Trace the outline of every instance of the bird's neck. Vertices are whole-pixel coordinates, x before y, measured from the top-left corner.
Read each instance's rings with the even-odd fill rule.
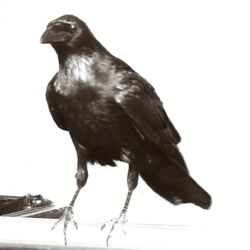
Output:
[[[81,53],[83,54],[73,54],[66,56],[68,57],[60,58],[59,56],[59,69],[58,73],[57,80],[55,83],[55,87],[56,91],[64,95],[68,95],[68,94],[73,92],[78,86],[89,82],[93,82],[93,80],[94,76],[92,66],[93,68],[94,62],[91,56],[87,54]]]
[[[64,65],[68,58],[73,56],[76,55],[76,56],[83,55],[86,57],[88,57],[95,53],[102,55],[112,56],[108,51],[98,40],[93,37],[91,38],[93,39],[85,39],[83,44],[75,44],[71,45],[71,46],[58,43],[52,45],[58,55],[59,63],[60,65]]]
[[[85,86],[96,86],[105,85],[106,82],[109,86],[112,82],[116,82],[121,80],[120,74],[116,74],[116,68],[112,64],[112,56],[108,53],[99,53],[95,51],[87,50],[86,49],[76,53],[69,54],[66,56],[59,55],[59,71],[57,76],[57,80],[54,85],[57,92],[64,95],[68,95],[75,92],[79,87],[81,88]]]

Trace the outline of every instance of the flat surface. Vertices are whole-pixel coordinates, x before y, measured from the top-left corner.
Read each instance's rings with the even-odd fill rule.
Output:
[[[5,217],[1,217],[0,220],[1,225],[0,236],[0,246],[4,249],[16,249],[59,249],[63,248],[76,249],[106,249],[106,241],[107,231],[100,231],[101,223],[96,222],[90,223],[78,223],[78,231],[71,224],[69,227],[67,236],[68,242],[68,246],[64,247],[62,227],[61,223],[52,233],[51,228],[56,220],[50,219],[17,218]],[[126,236],[122,233],[122,228],[118,226],[110,242],[110,249],[156,249],[160,248],[164,249],[164,241],[166,241],[165,235],[169,235],[172,238],[171,234],[175,234],[178,232],[182,234],[187,231],[188,227],[184,225],[158,225],[150,224],[146,225],[142,224],[127,224],[126,229]]]
[[[107,249],[106,247],[92,247],[74,246],[70,246],[66,247],[64,246],[60,246],[52,245],[54,246],[44,244],[46,245],[27,244],[14,244],[11,243],[7,244],[0,244],[0,249],[9,250],[19,249],[26,250],[34,249],[43,250],[53,250],[67,249],[78,250],[100,250]],[[119,248],[110,248],[108,249],[116,250],[123,250],[125,249]]]
[[[232,225],[228,227],[224,225],[211,227],[192,225],[185,225],[127,224],[126,229],[127,236],[123,235],[121,227],[118,227],[110,241],[110,245],[109,249],[152,249],[156,250],[165,249],[177,250],[182,249],[193,249],[191,250],[221,249],[249,249],[249,230],[243,230]],[[90,249],[107,249],[105,242],[107,231],[101,232],[100,228],[101,224],[97,222],[89,223],[78,222],[79,231],[72,227],[74,226],[69,226],[68,235],[68,247],[64,246],[63,240],[62,225],[60,225],[51,233],[51,228],[56,220],[50,219],[16,218],[0,217],[0,248],[3,249]]]

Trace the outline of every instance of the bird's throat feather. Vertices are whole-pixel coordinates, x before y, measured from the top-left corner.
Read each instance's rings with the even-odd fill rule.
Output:
[[[106,91],[106,92],[110,91],[113,87],[117,88],[120,87],[122,88],[127,87],[119,84],[130,72],[123,70],[120,73],[113,64],[112,66],[112,61],[109,57],[103,56],[98,55],[96,52],[88,56],[84,54],[80,55],[74,55],[67,57],[63,64],[60,66],[58,74],[57,79],[54,84],[55,90],[59,93],[65,96],[69,95],[75,92],[79,87],[86,86],[91,86],[100,87]]]
[[[88,82],[93,82],[94,78],[92,68],[93,64],[93,60],[91,60],[91,58],[84,56],[72,55],[66,59],[63,65],[61,65],[59,70],[57,79],[54,84],[55,88],[55,90],[61,94],[66,95],[70,94],[77,86],[78,84],[82,84]]]

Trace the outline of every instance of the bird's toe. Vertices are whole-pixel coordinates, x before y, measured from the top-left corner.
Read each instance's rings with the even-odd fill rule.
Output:
[[[67,230],[69,223],[73,223],[76,229],[78,229],[78,227],[77,223],[74,219],[73,207],[71,206],[67,206],[69,207],[66,207],[63,214],[55,223],[52,228],[53,231],[57,225],[62,221],[63,222],[63,226],[64,242],[66,246],[67,244]]]
[[[118,217],[114,218],[109,221],[106,222],[102,224],[101,229],[102,230],[104,230],[106,227],[109,231],[109,232],[106,239],[106,244],[108,248],[109,244],[109,243],[113,233],[115,229],[118,225],[121,225],[122,227],[122,231],[124,235],[127,235],[125,229],[125,225],[127,222],[126,215],[125,213],[121,213]]]

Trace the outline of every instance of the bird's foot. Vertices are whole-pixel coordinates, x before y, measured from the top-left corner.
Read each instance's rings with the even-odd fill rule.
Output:
[[[125,229],[125,225],[127,222],[126,216],[126,212],[122,211],[118,217],[114,218],[109,221],[106,222],[102,224],[101,229],[102,230],[104,230],[106,228],[110,228],[109,231],[108,235],[106,239],[106,243],[107,247],[109,246],[109,242],[112,236],[112,234],[114,230],[117,225],[121,225],[122,226],[122,230],[125,236],[126,234]]]
[[[74,219],[73,207],[71,206],[69,206],[65,208],[64,213],[53,226],[51,230],[54,230],[57,225],[62,221],[63,221],[63,225],[64,241],[65,245],[67,245],[67,236],[66,234],[68,226],[70,222],[73,222],[74,225],[77,230],[78,228],[76,221]]]

